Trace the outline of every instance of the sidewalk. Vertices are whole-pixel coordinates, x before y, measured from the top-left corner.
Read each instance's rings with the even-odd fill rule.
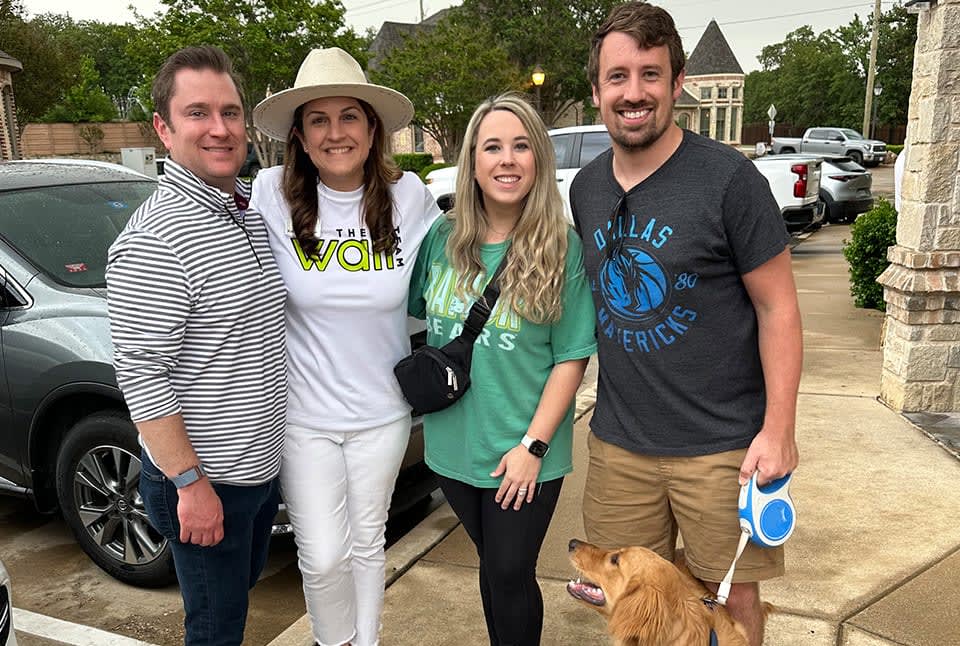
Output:
[[[841,245],[850,228],[835,225],[816,232],[794,249],[794,267],[803,318],[805,351],[797,422],[801,462],[791,488],[798,510],[798,528],[787,544],[787,576],[762,585],[763,596],[781,610],[768,621],[767,646],[960,645],[960,461],[947,447],[877,401],[882,355],[879,344],[882,313],[853,308]],[[386,592],[383,640],[384,646],[472,646],[487,643],[477,584],[477,565],[474,547],[445,504],[388,553],[388,573],[395,579]],[[575,425],[575,471],[568,479],[541,553],[538,571],[545,602],[544,645],[609,644],[600,615],[568,597],[564,584],[574,573],[566,558],[566,544],[571,537],[583,537],[580,503],[586,467],[585,439],[590,415],[588,410]],[[311,642],[305,617],[273,642],[272,646],[305,646]],[[586,388],[578,400],[580,408],[589,408],[592,390]]]

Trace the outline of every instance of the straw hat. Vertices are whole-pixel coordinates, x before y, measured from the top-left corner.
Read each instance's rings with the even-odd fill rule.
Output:
[[[293,123],[294,112],[299,106],[318,98],[344,96],[360,99],[371,105],[378,116],[384,130],[391,133],[408,125],[414,114],[413,104],[402,94],[389,88],[369,83],[360,65],[345,51],[337,47],[311,50],[300,67],[293,87],[267,97],[256,106],[253,112],[254,125],[263,133],[276,140],[285,141]]]

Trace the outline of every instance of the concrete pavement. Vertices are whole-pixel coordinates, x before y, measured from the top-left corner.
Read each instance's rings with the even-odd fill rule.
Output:
[[[802,461],[791,488],[798,510],[798,529],[787,544],[787,575],[762,586],[763,597],[781,609],[768,623],[767,646],[809,645],[813,646],[960,645],[960,467],[957,456],[928,433],[877,401],[882,355],[879,343],[883,314],[854,308],[849,293],[847,265],[840,251],[843,239],[849,237],[848,226],[829,226],[809,236],[794,249],[794,267],[804,324],[804,370],[800,391],[797,429]],[[480,645],[487,642],[477,586],[477,563],[474,548],[446,505],[425,520],[415,532],[387,551],[391,584],[387,590],[382,643],[386,646]],[[577,399],[582,413],[576,427],[575,472],[569,476],[540,557],[538,572],[545,599],[544,645],[608,644],[601,616],[568,597],[564,585],[573,572],[566,558],[566,544],[570,537],[583,537],[580,503],[586,467],[585,441],[592,401],[589,385]],[[305,617],[273,642],[273,646],[305,646],[311,643]]]

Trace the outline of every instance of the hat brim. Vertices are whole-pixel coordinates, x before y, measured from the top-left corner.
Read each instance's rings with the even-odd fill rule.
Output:
[[[292,125],[294,113],[298,107],[312,100],[320,98],[346,96],[364,101],[372,106],[387,133],[392,133],[408,125],[414,116],[414,107],[407,97],[392,89],[374,84],[338,83],[291,88],[272,95],[264,99],[254,108],[253,117],[254,126],[265,135],[277,140],[286,141]]]

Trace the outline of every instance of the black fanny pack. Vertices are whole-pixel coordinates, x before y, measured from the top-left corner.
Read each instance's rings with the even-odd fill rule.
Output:
[[[447,408],[461,398],[471,384],[470,371],[474,343],[482,331],[499,296],[499,277],[506,262],[506,255],[488,283],[483,293],[471,307],[460,334],[449,343],[439,348],[427,345],[420,347],[395,365],[394,372],[404,397],[413,408],[415,413],[431,413]]]

